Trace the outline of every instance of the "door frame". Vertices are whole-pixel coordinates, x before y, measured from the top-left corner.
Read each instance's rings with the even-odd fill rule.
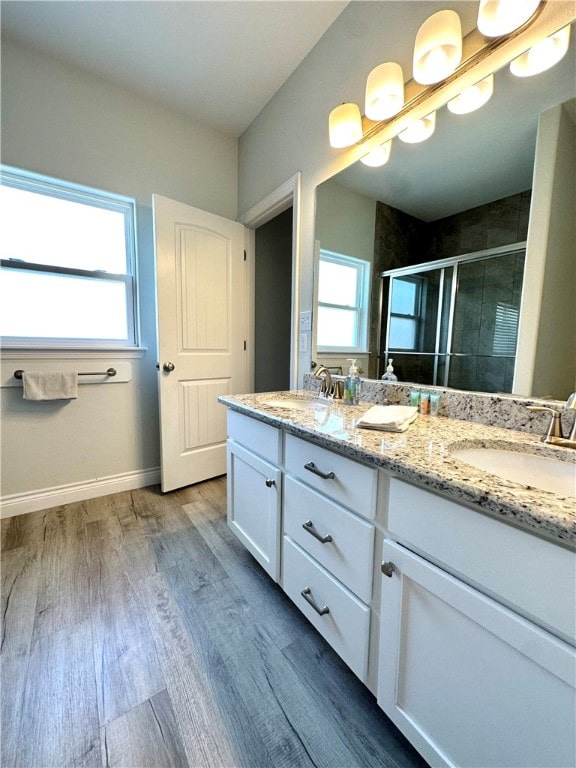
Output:
[[[246,227],[247,279],[247,301],[249,326],[248,331],[249,342],[248,347],[248,385],[251,392],[254,388],[255,352],[254,348],[255,334],[255,230],[291,207],[293,211],[292,220],[292,267],[291,312],[290,367],[290,389],[297,389],[298,374],[299,305],[300,263],[300,215],[301,193],[301,172],[298,172],[239,217],[238,221]]]

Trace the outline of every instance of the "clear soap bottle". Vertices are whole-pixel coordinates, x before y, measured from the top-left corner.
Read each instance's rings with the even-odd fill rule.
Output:
[[[389,357],[388,363],[385,374],[381,378],[385,381],[389,381],[394,382],[398,380],[394,372],[393,363],[393,359]]]
[[[351,364],[348,375],[345,380],[343,401],[347,404],[356,405],[359,403],[359,399],[361,386],[361,381],[356,364],[356,359],[348,359]]]

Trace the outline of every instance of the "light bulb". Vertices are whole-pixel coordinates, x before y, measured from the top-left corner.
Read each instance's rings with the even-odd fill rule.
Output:
[[[372,167],[380,167],[387,163],[390,157],[391,147],[391,140],[390,140],[378,146],[366,155],[360,158],[361,162],[366,165]]]
[[[481,0],[478,13],[477,24],[478,29],[485,37],[496,37],[506,35],[517,29],[531,18],[540,4],[541,0]]]
[[[570,24],[559,31],[537,43],[510,63],[510,70],[515,76],[522,77],[529,77],[543,72],[552,67],[561,60],[568,50],[570,35]]]
[[[366,86],[365,111],[366,117],[371,120],[378,121],[387,119],[398,113],[404,104],[404,79],[401,66],[394,62],[386,62],[373,69],[368,76]]]
[[[452,100],[448,101],[447,106],[450,111],[455,114],[466,114],[474,111],[486,104],[493,94],[494,84],[494,77],[492,73],[486,78],[465,90]]]
[[[398,134],[398,136],[404,143],[419,143],[429,138],[434,133],[435,125],[436,112],[433,112],[425,117],[418,120],[413,121],[405,130]]]
[[[434,14],[423,23],[417,33],[414,50],[413,63],[413,76],[415,81],[421,84],[433,84],[441,81],[451,74],[459,65],[462,57],[462,35],[460,19],[457,13],[451,10],[443,10]]]
[[[427,54],[423,60],[422,64],[426,71],[430,73],[430,77],[433,78],[433,82],[437,82],[445,77],[444,73],[448,71],[449,73],[449,58],[447,52],[441,47],[434,49]]]
[[[332,110],[329,117],[329,137],[330,145],[335,148],[344,148],[352,145],[362,138],[362,127],[360,111],[358,106],[353,103],[344,103]]]

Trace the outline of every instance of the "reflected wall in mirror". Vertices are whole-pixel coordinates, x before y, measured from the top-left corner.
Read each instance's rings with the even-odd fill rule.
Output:
[[[519,395],[565,399],[576,387],[576,316],[573,299],[576,294],[575,211],[576,113],[575,44],[556,67],[535,77],[519,80],[506,69],[496,73],[493,99],[478,112],[457,116],[444,109],[438,111],[436,132],[428,141],[413,146],[394,140],[388,165],[373,169],[358,162],[317,187],[316,216],[317,248],[370,261],[372,271],[369,328],[363,354],[356,354],[369,377],[378,379],[385,370],[387,307],[381,296],[382,272],[527,241],[515,366],[509,364],[505,379],[479,376],[483,363],[479,348],[456,387],[484,391],[513,391]],[[341,365],[348,355],[316,348],[314,359],[326,365]],[[506,266],[501,281],[518,291],[517,261]],[[455,348],[471,350],[476,334],[453,328],[460,331]],[[406,366],[403,379],[413,381],[421,375]],[[481,310],[480,305],[468,309],[468,320]],[[432,383],[424,372],[421,383]],[[480,334],[480,317],[474,318]]]

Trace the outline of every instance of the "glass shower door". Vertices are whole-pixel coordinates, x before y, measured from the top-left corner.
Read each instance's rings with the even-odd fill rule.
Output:
[[[513,380],[525,254],[523,250],[491,258],[459,263],[457,269],[457,289],[455,293],[448,386],[460,389],[490,392],[511,392]]]
[[[444,286],[443,269],[431,269],[390,277],[388,296],[389,309],[388,317],[386,357],[394,359],[394,369],[400,380],[424,383],[433,383],[437,375],[438,359],[438,335]]]

